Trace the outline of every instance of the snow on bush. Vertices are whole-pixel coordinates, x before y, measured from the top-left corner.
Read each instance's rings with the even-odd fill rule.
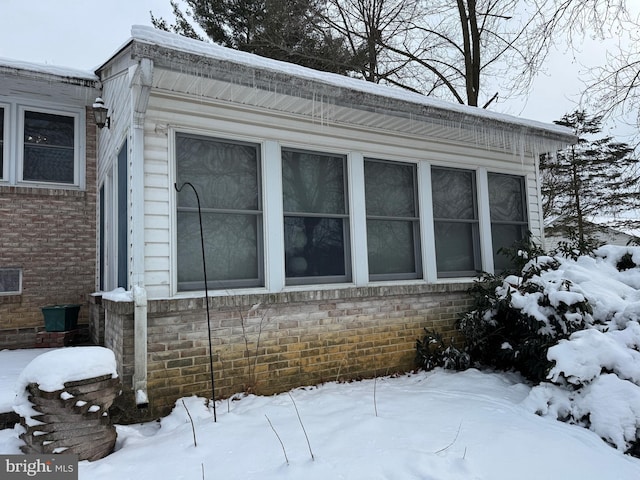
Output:
[[[637,384],[621,379],[616,374],[602,374],[585,386],[578,396],[573,401],[573,416],[577,418],[584,418],[588,416],[588,424],[589,428],[620,450],[627,450],[632,442],[637,441],[638,429],[640,429],[640,388]]]
[[[474,361],[505,369],[516,369],[529,379],[536,382],[545,380],[553,363],[546,357],[548,349],[562,339],[566,339],[573,333],[593,324],[592,308],[580,286],[564,278],[558,270],[562,265],[559,259],[547,256],[536,256],[527,262],[521,272],[521,276],[510,275],[504,278],[486,275],[472,289],[476,307],[459,321],[459,327],[466,339],[466,351]]]
[[[626,451],[639,442],[640,432],[640,247],[605,246],[596,250],[593,257],[583,256],[573,260],[556,257],[557,269],[539,269],[540,263],[549,265],[549,259],[534,260],[522,271],[533,270],[537,271],[529,280],[542,289],[550,303],[536,304],[528,298],[530,288],[510,290],[513,307],[541,320],[541,332],[551,327],[541,318],[560,307],[570,310],[572,305],[588,302],[593,313],[582,316],[585,328],[572,333],[548,348],[547,358],[553,365],[547,376],[547,380],[532,389],[524,404],[536,413],[587,427],[618,449]],[[570,322],[578,319],[564,314],[565,319]]]
[[[536,384],[524,403],[527,408],[539,414],[587,427],[620,450],[637,452],[640,446],[640,247],[603,246],[588,255],[566,257],[546,255],[538,250],[520,257],[526,261],[518,275],[496,276],[485,274],[474,286],[472,292],[476,306],[459,321],[459,327],[466,340],[465,353],[469,354],[472,362],[478,362],[504,369],[516,369]]]
[[[631,381],[640,385],[640,352],[633,349],[640,337],[640,325],[636,322],[630,322],[624,331],[601,332],[596,329],[588,329],[576,332],[567,340],[561,340],[557,345],[550,348],[547,357],[556,363],[547,377],[556,384],[562,375],[569,383],[579,386],[592,381],[604,371],[613,372],[621,378]]]

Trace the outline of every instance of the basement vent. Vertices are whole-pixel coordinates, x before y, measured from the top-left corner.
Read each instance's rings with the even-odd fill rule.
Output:
[[[0,295],[14,295],[22,293],[22,269],[18,268],[0,268]]]

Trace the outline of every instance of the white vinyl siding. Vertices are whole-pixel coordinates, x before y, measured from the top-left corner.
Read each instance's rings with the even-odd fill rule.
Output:
[[[100,262],[106,271],[100,273],[100,279],[104,290],[112,290],[118,286],[118,278],[128,277],[126,283],[130,285],[134,284],[131,278],[131,258],[129,254],[133,252],[132,217],[132,197],[131,193],[132,157],[131,127],[132,115],[130,108],[131,100],[130,78],[126,71],[118,75],[112,76],[103,86],[102,97],[109,109],[110,127],[98,129],[97,155],[98,159],[98,186],[103,187],[105,215],[104,224],[106,226],[104,250],[105,258]],[[121,149],[126,143],[126,178],[118,178],[118,153],[125,157]],[[119,235],[127,235],[127,249],[126,263],[122,261],[118,246]],[[127,205],[118,205],[118,186],[121,181],[126,181]],[[119,232],[117,226],[119,209],[127,210],[126,232]],[[162,274],[164,278],[169,271],[167,268]],[[125,267],[125,272],[118,272],[121,267]],[[142,205],[137,205],[138,209],[147,207]],[[151,219],[145,219],[145,224]],[[122,221],[120,227],[124,226]]]

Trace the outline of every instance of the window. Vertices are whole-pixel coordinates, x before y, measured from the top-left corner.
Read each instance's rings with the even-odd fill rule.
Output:
[[[189,181],[195,188],[200,198],[207,270],[207,279],[211,287],[218,288],[246,287],[263,285],[262,213],[260,183],[260,164],[259,145],[185,134],[176,134],[177,186]],[[204,289],[200,228],[196,196],[191,187],[185,186],[177,196],[177,263],[178,289],[182,291]]]
[[[349,239],[346,181],[346,160],[345,156],[296,150],[282,149],[284,227],[285,245],[285,271],[287,282],[292,284],[346,281],[350,280]]]
[[[421,278],[421,262],[419,236],[419,222],[417,204],[417,178],[415,165],[369,159],[365,159],[364,167],[367,222],[368,264],[370,279],[410,279]]]
[[[479,227],[475,175],[473,171],[447,168],[439,168],[433,167],[431,172],[432,182],[432,192],[437,268],[439,277],[471,276],[476,274],[481,268],[479,241]]]
[[[22,180],[29,182],[39,182],[69,184],[76,184],[76,117],[72,116],[24,110],[23,115],[23,143]]]
[[[85,138],[84,134],[85,120],[85,111],[83,107],[62,106],[55,111],[34,106],[4,103],[0,105],[0,181],[13,185],[24,185],[32,187],[63,189],[85,189]]]
[[[488,173],[489,198],[494,261],[494,268],[496,272],[503,271],[511,266],[508,257],[498,252],[501,248],[511,248],[514,243],[525,238],[528,228],[528,222],[526,210],[525,183],[523,177],[503,174]]]
[[[17,295],[22,293],[22,269],[18,268],[0,268],[0,295]]]

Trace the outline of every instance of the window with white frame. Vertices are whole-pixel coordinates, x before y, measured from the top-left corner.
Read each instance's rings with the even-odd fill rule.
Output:
[[[510,248],[517,242],[525,238],[528,228],[528,222],[526,206],[525,183],[524,177],[512,175],[493,173],[488,173],[488,182],[492,240],[492,247],[494,258],[494,268],[496,272],[503,271],[511,267],[508,256],[498,252],[503,248]]]
[[[435,237],[437,271],[439,277],[453,277],[472,276],[481,270],[478,210],[475,171],[449,168],[431,167],[433,212]]]
[[[350,265],[349,222],[347,200],[346,156],[291,149],[282,149],[284,227],[285,247],[285,274],[287,283],[291,284],[336,282],[349,281],[351,277]]]
[[[78,184],[78,141],[77,137],[78,123],[78,115],[72,115],[26,109],[21,109],[22,119],[22,149],[21,180],[26,182],[68,184],[73,185]]]
[[[200,199],[205,246],[208,286],[215,288],[228,288],[258,286],[264,285],[261,188],[260,145],[246,142],[226,140],[177,132],[175,145],[176,157],[176,174],[178,188],[188,181],[194,186]],[[177,196],[177,261],[178,291],[199,290],[204,288],[200,226],[196,193],[186,185]]]
[[[367,221],[367,237],[369,273],[372,280],[412,279],[421,278],[420,229],[417,202],[418,195],[416,165],[365,158],[364,165],[365,197]]]

